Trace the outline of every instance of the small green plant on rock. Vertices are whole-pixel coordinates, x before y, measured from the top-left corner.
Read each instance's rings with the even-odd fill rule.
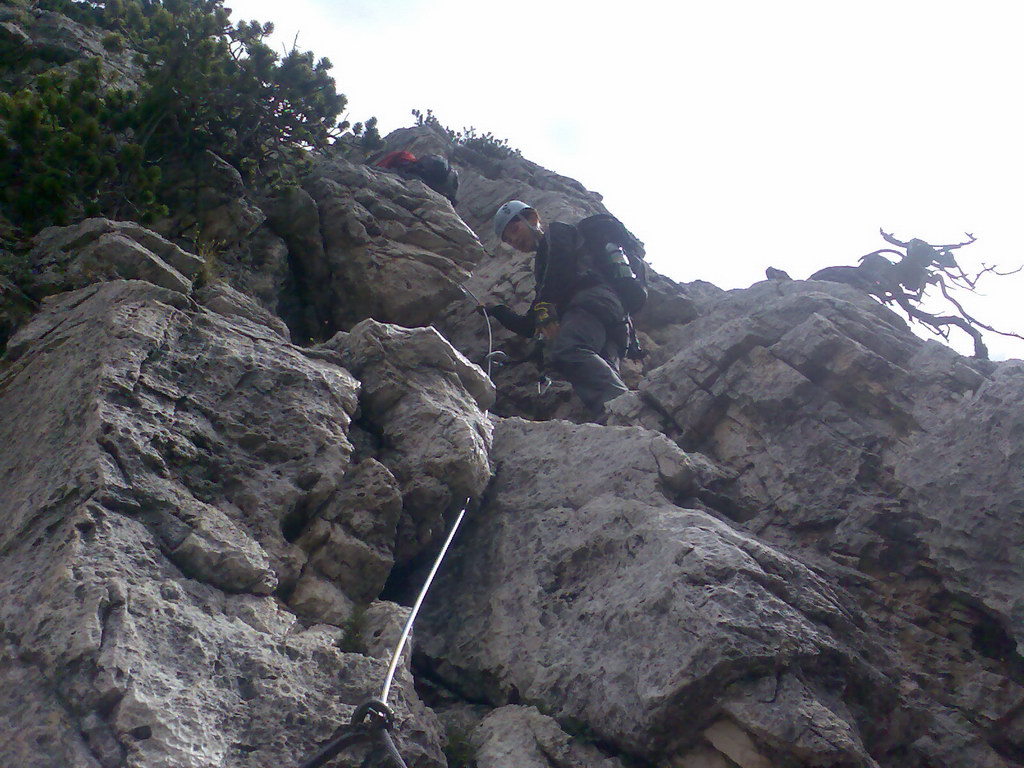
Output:
[[[339,649],[347,653],[356,653],[366,655],[368,650],[365,640],[366,620],[366,607],[356,607],[348,621],[344,624],[342,637],[338,642]]]
[[[197,276],[195,283],[197,288],[209,285],[218,281],[222,278],[221,258],[225,249],[225,243],[219,240],[199,238],[195,244],[196,255],[203,259],[203,264]]]
[[[449,725],[446,729],[446,739],[443,749],[449,768],[473,768],[476,763],[476,750],[470,738],[470,729],[455,725]]]
[[[412,113],[416,120],[417,126],[431,126],[443,132],[454,144],[474,150],[490,158],[501,159],[521,155],[520,151],[510,146],[507,139],[499,139],[492,132],[479,133],[475,127],[465,127],[460,131],[456,131],[441,123],[430,108],[424,112],[413,108]]]
[[[105,50],[117,53],[123,52],[125,49],[125,40],[120,34],[111,32],[104,36],[101,42]]]

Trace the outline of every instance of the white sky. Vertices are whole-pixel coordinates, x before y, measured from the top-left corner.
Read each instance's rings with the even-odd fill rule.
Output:
[[[959,252],[965,269],[993,263],[1012,269],[1024,263],[1024,4],[1008,0],[975,2],[738,0],[666,3],[662,0],[517,0],[511,3],[451,0],[226,0],[234,18],[275,22],[278,38],[331,59],[339,90],[347,95],[352,122],[377,115],[382,133],[412,124],[411,108],[432,109],[442,122],[457,130],[470,125],[506,139],[527,158],[602,193],[607,207],[646,243],[649,258],[659,271],[681,281],[705,279],[724,288],[745,287],[763,278],[769,264],[802,279],[823,266],[856,263],[857,256],[886,246],[877,228],[934,243],[960,242],[971,231],[979,242]],[[1023,333],[1024,273],[1010,277],[987,276],[971,308],[978,318],[998,327]],[[1024,357],[1024,342],[985,334],[993,358]],[[967,337],[955,330],[961,352],[972,348]]]

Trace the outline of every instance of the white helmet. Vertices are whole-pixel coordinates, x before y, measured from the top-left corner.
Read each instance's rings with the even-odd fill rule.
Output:
[[[525,211],[531,211],[535,209],[521,201],[513,200],[505,203],[498,209],[494,217],[494,227],[496,235],[501,239],[506,227],[511,221],[519,216]]]

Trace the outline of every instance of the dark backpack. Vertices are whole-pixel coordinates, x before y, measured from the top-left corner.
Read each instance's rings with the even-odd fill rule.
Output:
[[[458,174],[450,165],[447,159],[441,155],[429,154],[418,158],[415,162],[403,169],[420,178],[431,188],[448,198],[455,206],[458,187]]]
[[[597,214],[582,220],[576,226],[583,239],[584,249],[590,268],[598,274],[614,289],[628,314],[635,314],[642,309],[647,299],[647,266],[644,259],[645,251],[642,243],[630,233],[618,219],[608,214]],[[608,244],[621,248],[627,259],[632,276],[625,276],[618,271],[608,253]]]

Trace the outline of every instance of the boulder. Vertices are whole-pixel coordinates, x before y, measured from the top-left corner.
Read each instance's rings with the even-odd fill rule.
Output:
[[[476,236],[453,211],[448,201],[416,180],[406,180],[383,171],[349,162],[337,154],[319,158],[301,190],[287,191],[269,204],[271,228],[286,242],[296,275],[296,289],[311,308],[312,318],[306,320],[310,337],[324,339],[339,330],[347,330],[365,318],[407,326],[420,326],[431,322],[442,308],[460,295],[459,285],[469,277],[469,271],[484,255]]]
[[[319,349],[333,355],[363,382],[360,396],[361,416],[381,442],[378,458],[397,483],[402,498],[395,558],[406,563],[425,547],[436,541],[445,528],[445,522],[470,499],[480,499],[490,478],[489,449],[492,429],[485,412],[494,402],[493,384],[476,365],[467,361],[434,328],[402,328],[366,319],[347,334],[339,334]]]
[[[37,297],[84,287],[95,282],[121,278],[147,281],[163,288],[187,295],[192,290],[192,281],[203,267],[203,259],[187,252],[153,232],[133,222],[117,222],[101,218],[92,218],[68,227],[48,227],[35,236],[28,259],[34,268],[28,291]]]

